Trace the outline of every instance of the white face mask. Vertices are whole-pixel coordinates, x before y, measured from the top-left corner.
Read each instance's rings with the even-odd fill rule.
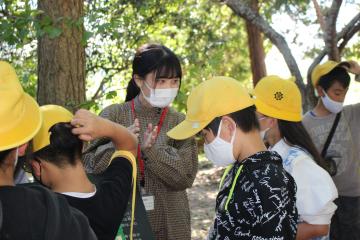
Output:
[[[324,95],[322,98],[322,101],[326,109],[331,112],[335,114],[339,113],[342,110],[343,106],[343,102],[338,102],[333,100],[327,95],[325,91],[323,91]]]
[[[19,148],[16,148],[16,151],[15,160],[14,166],[15,168],[18,162],[19,154]]]
[[[261,131],[260,132],[261,138],[264,142],[267,131],[271,128],[267,128],[265,129]]]
[[[144,80],[144,83],[146,86],[150,91],[150,95],[148,98],[141,89],[141,91],[145,99],[149,102],[151,106],[155,107],[162,108],[169,106],[173,101],[177,95],[178,91],[178,88],[157,89],[155,89],[151,88]]]
[[[216,138],[209,144],[204,144],[204,150],[206,158],[208,158],[214,165],[218,166],[222,166],[224,167],[234,163],[237,160],[234,158],[233,151],[233,143],[235,139],[236,130],[234,132],[230,143],[220,138],[220,134],[222,123],[221,121],[220,123],[218,131]]]

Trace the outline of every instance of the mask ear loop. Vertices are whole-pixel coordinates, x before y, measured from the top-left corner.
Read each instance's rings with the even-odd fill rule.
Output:
[[[233,144],[235,140],[236,135],[236,131],[237,125],[235,122],[234,132],[231,139],[231,144]]]
[[[16,150],[15,159],[14,168],[16,168],[17,162],[18,164],[19,152],[19,147],[17,147]]]
[[[216,137],[220,137],[221,130],[222,124],[222,119],[219,124],[219,125]]]
[[[142,87],[139,87],[140,90],[145,99],[149,102],[150,102],[151,97],[154,96],[154,89],[153,89],[149,86],[145,80],[143,80],[144,82],[143,86],[144,84],[149,90],[150,95],[149,97],[145,95],[144,91],[143,91]]]

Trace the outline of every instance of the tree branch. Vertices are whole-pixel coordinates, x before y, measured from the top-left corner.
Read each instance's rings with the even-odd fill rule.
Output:
[[[338,48],[340,53],[341,53],[343,49],[351,38],[358,32],[360,31],[360,13],[358,13],[342,30],[337,36],[336,39],[337,44],[341,39],[342,41]],[[319,64],[326,55],[327,54],[327,50],[326,48],[321,52],[320,52],[318,56],[315,58],[313,62],[310,66],[308,70],[307,75],[308,82],[311,81],[311,73],[315,66]]]
[[[325,29],[324,36],[325,46],[327,50],[328,54],[330,60],[338,61],[340,60],[340,56],[339,51],[337,47],[337,42],[336,35],[337,37],[336,25],[337,19],[342,2],[342,0],[333,0],[332,4],[329,10],[326,15],[325,20]]]
[[[318,21],[323,32],[325,32],[325,22],[324,17],[321,11],[321,9],[317,1],[318,0],[314,0],[312,1],[314,5],[314,6]]]
[[[227,0],[223,2],[225,2],[227,6],[231,8],[234,12],[237,15],[251,23],[255,25],[262,31],[265,36],[269,38],[272,43],[277,47],[282,54],[289,69],[292,75],[296,77],[296,82],[302,93],[305,105],[307,104],[306,99],[304,95],[305,91],[305,85],[299,69],[295,59],[293,56],[291,51],[286,41],[282,35],[277,32],[270,26],[268,22],[265,21],[263,17],[262,17],[251,9],[244,1],[236,0]]]
[[[339,52],[341,53],[348,42],[354,35],[360,31],[360,13],[358,13],[344,28],[339,35],[337,41],[338,39],[338,42],[342,40],[338,48],[339,48]]]
[[[102,66],[98,66],[99,68],[104,70],[107,72],[112,71],[110,70],[114,70],[117,72],[109,75],[111,76],[104,77],[101,81],[95,93],[91,98],[91,100],[95,100],[101,97],[101,94],[100,94],[103,90],[104,85],[116,74],[122,71],[123,71],[128,68],[128,64],[125,64],[124,66],[116,68],[107,68]],[[92,66],[94,70],[97,66]]]

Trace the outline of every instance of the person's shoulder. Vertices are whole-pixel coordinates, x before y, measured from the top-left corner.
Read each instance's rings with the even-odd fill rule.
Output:
[[[116,156],[112,158],[111,163],[110,163],[108,168],[119,168],[128,170],[131,169],[132,164],[131,163],[131,159],[128,158],[130,157],[122,156]],[[106,173],[106,170],[105,171]]]
[[[262,168],[258,170],[260,170],[260,176],[258,186],[260,188],[264,188],[271,192],[275,189],[291,188],[295,188],[295,181],[291,175],[286,171],[282,165],[275,162],[269,162],[265,164],[264,164]]]
[[[176,119],[177,123],[175,124],[177,124],[185,120],[185,114],[181,112],[179,112],[175,109],[173,107],[169,107],[168,113],[172,118]]]
[[[304,125],[307,125],[313,118],[314,117],[312,111],[310,111],[312,110],[308,111],[303,115],[302,122]]]
[[[300,161],[307,161],[314,162],[313,159],[308,152],[304,151],[302,148],[295,146],[291,146],[289,149],[286,159],[283,159],[283,165],[293,165]]]
[[[262,188],[264,187],[269,188],[269,186],[282,186],[288,184],[290,176],[283,167],[281,158],[276,152],[268,151],[267,152],[263,152],[261,160],[255,163],[250,164],[247,168],[247,171],[256,179],[255,184]]]
[[[130,109],[130,104],[129,102],[126,102],[122,103],[118,103],[112,104],[106,107],[102,110],[102,113],[107,112],[118,113],[128,109],[130,110],[131,108]]]
[[[15,187],[9,188],[12,192],[16,194],[20,194],[31,195],[31,198],[43,198],[43,196],[49,196],[53,197],[57,195],[56,194],[48,189],[38,184],[34,183],[28,183],[24,184],[20,184]]]
[[[176,110],[174,107],[168,107],[168,113],[175,116],[185,118],[185,114]]]
[[[352,104],[344,106],[343,111],[343,112],[345,116],[349,116],[351,117],[355,115],[360,115],[360,103],[355,103],[357,104]]]

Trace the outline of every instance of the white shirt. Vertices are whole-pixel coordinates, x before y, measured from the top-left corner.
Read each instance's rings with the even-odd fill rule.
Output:
[[[327,171],[326,171],[317,164],[307,152],[298,147],[293,147],[289,145],[282,139],[269,150],[275,151],[282,157],[284,169],[294,178],[297,185],[296,204],[300,216],[300,220],[310,224],[316,224],[321,225],[330,224],[333,215],[337,207],[333,201],[338,197],[338,193],[334,183]]]
[[[93,197],[96,193],[97,189],[96,191],[96,188],[94,184],[95,191],[93,192],[88,193],[78,192],[64,192],[60,193],[62,194],[73,197],[80,198],[89,198]]]

